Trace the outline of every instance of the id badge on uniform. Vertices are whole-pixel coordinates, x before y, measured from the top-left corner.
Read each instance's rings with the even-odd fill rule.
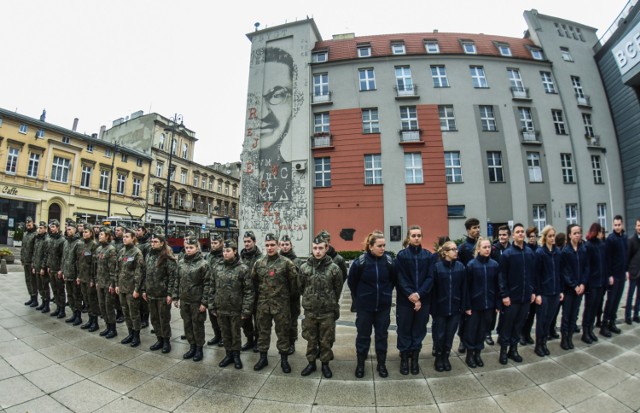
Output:
[[[85,251],[84,254],[84,256],[91,256],[92,254],[92,252],[90,251]]]

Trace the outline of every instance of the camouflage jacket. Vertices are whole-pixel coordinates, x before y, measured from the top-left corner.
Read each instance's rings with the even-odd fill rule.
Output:
[[[138,238],[138,242],[137,246],[143,254],[143,258],[146,260],[147,256],[150,252],[151,248],[150,242],[151,234],[148,233],[143,236],[144,237]]]
[[[343,282],[347,279],[348,271],[347,265],[345,259],[339,254],[335,250],[332,246],[329,246],[327,253],[332,259],[335,264],[337,264],[341,271],[343,278]]]
[[[144,290],[149,297],[155,299],[163,299],[172,294],[177,268],[177,262],[174,256],[167,256],[163,262],[159,265],[159,259],[161,254],[161,250],[150,248],[147,257],[145,261],[146,273],[144,285]]]
[[[267,256],[261,257],[255,264],[251,272],[252,281],[257,285],[257,293],[258,297],[257,310],[267,309],[275,313],[289,308],[291,291],[295,288],[297,273],[297,269],[294,263],[286,257],[277,254],[273,257]]]
[[[331,313],[335,313],[339,311],[339,299],[342,289],[343,283],[342,274],[338,265],[334,263],[330,256],[326,255],[319,260],[314,257],[310,257],[302,266],[298,278],[298,285],[302,298],[302,305],[306,314],[318,316]]]
[[[45,232],[44,234],[37,234],[35,238],[33,260],[33,267],[36,271],[39,275],[39,271],[43,269],[46,271],[47,263],[47,252],[48,236]]]
[[[280,255],[289,259],[293,262],[297,269],[299,274],[302,265],[305,261],[296,255],[293,249],[292,249],[287,253],[280,252]],[[300,296],[300,291],[297,287],[297,283],[293,284],[291,290],[291,296],[297,300]]]
[[[211,269],[212,269],[219,264],[223,262],[224,258],[223,257],[223,251],[224,250],[221,249],[217,250],[211,250],[207,258],[207,260],[209,264]]]
[[[78,271],[77,278],[86,283],[95,282],[95,267],[94,263],[96,250],[98,247],[98,243],[92,239],[87,240],[83,239],[79,241],[76,251],[77,253],[77,269]]]
[[[118,254],[116,278],[116,285],[118,288],[120,293],[130,294],[136,292],[140,292],[143,280],[144,262],[142,252],[134,245],[124,246]]]
[[[31,230],[25,230],[23,237],[21,250],[20,254],[22,265],[33,264],[33,258],[35,247],[35,239],[38,231],[34,228]]]
[[[172,296],[174,300],[180,300],[185,302],[194,304],[199,303],[207,306],[207,299],[204,293],[209,291],[210,273],[210,268],[208,264],[202,256],[201,252],[197,251],[194,255],[190,256],[185,254],[183,259],[179,261],[173,288]]]
[[[47,266],[52,274],[56,273],[61,270],[63,255],[63,250],[65,239],[59,231],[58,233],[54,234],[50,234],[48,239],[48,243],[46,247],[47,253]]]
[[[81,241],[77,233],[72,237],[66,236],[64,242],[62,264],[62,270],[64,277],[65,281],[75,281],[77,277],[77,249]]]
[[[95,282],[98,288],[104,288],[115,287],[116,283],[116,279],[117,261],[118,257],[116,249],[114,245],[110,243],[103,243],[95,250]]]
[[[241,249],[240,255],[242,263],[246,265],[251,272],[256,261],[263,256],[259,248],[255,246],[254,250],[248,251],[245,249]]]
[[[115,248],[116,249],[116,253],[119,254],[120,252],[124,247],[123,239],[121,238],[114,238],[112,242],[112,244]]]
[[[228,261],[224,260],[212,268],[211,275],[210,290],[208,298],[209,306],[211,310],[223,315],[240,315],[251,316],[254,299],[253,285],[247,266],[242,263],[237,256],[233,261]]]

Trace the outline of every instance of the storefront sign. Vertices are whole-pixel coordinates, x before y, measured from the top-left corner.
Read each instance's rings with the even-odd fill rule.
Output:
[[[626,74],[630,70],[640,62],[640,24],[638,24],[622,39],[621,39],[611,51],[622,75]]]
[[[12,195],[18,195],[18,191],[16,187],[3,186],[1,190],[1,191],[3,194]]]

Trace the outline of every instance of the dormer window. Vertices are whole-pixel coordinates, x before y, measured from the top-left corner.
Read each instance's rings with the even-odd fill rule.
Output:
[[[439,46],[437,40],[425,40],[424,44],[426,52],[430,54],[438,54],[440,53]]]
[[[462,46],[465,54],[477,54],[477,51],[475,43],[472,41],[462,41]]]
[[[533,59],[538,60],[544,60],[544,56],[542,50],[537,48],[530,48],[530,52]]]
[[[320,51],[312,53],[312,63],[319,63],[326,62],[328,59],[328,51],[324,50],[325,51]]]
[[[361,44],[357,46],[358,56],[360,58],[372,57],[371,56],[371,45],[367,43],[368,44]]]
[[[501,55],[501,56],[510,57],[512,56],[512,53],[510,48],[509,45],[505,44],[497,44],[497,47]]]
[[[397,55],[402,55],[406,54],[406,51],[404,42],[392,42],[391,44],[391,48],[392,54]]]

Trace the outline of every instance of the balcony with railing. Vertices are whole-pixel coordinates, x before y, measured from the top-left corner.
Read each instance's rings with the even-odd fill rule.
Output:
[[[333,148],[332,139],[332,135],[328,132],[318,132],[311,135],[312,145],[312,149],[321,148]]]
[[[424,144],[424,141],[421,139],[422,131],[421,129],[417,129],[413,130],[399,130],[400,138],[400,144]]]
[[[399,88],[398,85],[395,85],[394,88],[396,92],[396,99],[415,99],[419,98],[418,91],[417,92],[418,87],[415,83],[410,85],[405,85]]]
[[[591,98],[587,95],[581,94],[576,94],[577,105],[581,107],[591,108],[590,99]]]
[[[331,100],[332,93],[333,92],[329,91],[323,94],[316,94],[312,95],[312,105],[328,105],[332,104],[332,98]]]
[[[585,137],[587,141],[587,145],[588,147],[597,148],[602,148],[601,140],[600,136],[596,135],[593,135],[585,134]]]
[[[512,86],[510,89],[511,89],[512,97],[513,100],[531,100],[530,96],[529,95],[529,88]]]
[[[527,129],[522,129],[521,133],[522,137],[522,143],[525,144],[541,144],[539,133],[539,132],[532,128],[525,128]]]

